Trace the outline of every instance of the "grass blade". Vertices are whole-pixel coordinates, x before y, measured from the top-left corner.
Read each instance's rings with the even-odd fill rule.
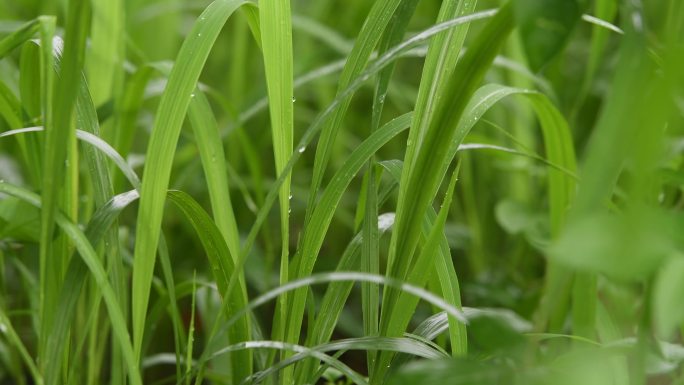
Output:
[[[154,268],[156,251],[161,230],[161,220],[163,211],[164,197],[169,181],[174,150],[180,133],[181,126],[190,102],[191,96],[208,55],[221,29],[227,20],[244,2],[240,0],[217,0],[204,11],[190,32],[179,53],[161,101],[148,147],[147,159],[141,191],[141,198],[136,235],[132,295],[133,334],[136,359],[140,360],[141,349],[150,288]]]

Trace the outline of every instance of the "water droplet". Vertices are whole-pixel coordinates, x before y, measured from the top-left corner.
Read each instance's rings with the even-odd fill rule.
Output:
[[[198,33],[197,36],[200,37],[203,35],[200,33]]]
[[[306,148],[307,147],[303,146],[299,148],[298,151],[299,153],[303,153],[306,149]]]
[[[296,96],[295,98],[293,95],[292,100],[293,103],[296,102]]]
[[[292,200],[293,196],[291,193],[289,196],[289,200]]]
[[[382,104],[384,104],[385,100],[385,95],[381,95],[379,99],[379,103]]]
[[[288,210],[288,214],[290,214],[292,210],[291,209],[290,207]]]
[[[193,93],[189,96],[192,98],[195,98],[196,94],[195,96],[195,93]]]

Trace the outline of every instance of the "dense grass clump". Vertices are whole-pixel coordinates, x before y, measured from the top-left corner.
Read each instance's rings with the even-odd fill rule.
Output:
[[[0,1],[0,384],[500,384],[684,384],[684,156],[684,3],[677,0],[466,0],[450,1],[380,0],[370,1],[238,0],[8,0]]]

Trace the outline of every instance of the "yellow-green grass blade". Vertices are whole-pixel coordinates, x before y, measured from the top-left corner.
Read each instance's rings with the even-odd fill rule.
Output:
[[[213,217],[227,244],[234,262],[239,254],[240,244],[238,231],[230,196],[227,175],[227,166],[225,160],[225,156],[216,121],[208,101],[202,92],[195,90],[188,114],[194,131],[206,179],[212,207]]]
[[[291,17],[289,0],[278,1],[274,0],[262,0],[259,5],[261,40],[266,77],[276,170],[278,174],[282,172],[293,151],[293,65]],[[281,235],[283,239],[282,263],[287,266],[289,238],[289,203],[290,179],[288,176],[279,193],[281,221]],[[287,272],[281,272],[281,281],[287,281]]]
[[[573,113],[576,115],[581,107],[585,99],[590,92],[595,77],[606,52],[606,48],[611,31],[598,25],[592,26],[592,36],[590,46],[590,54],[580,90],[577,100],[575,104]],[[594,15],[600,20],[608,22],[613,20],[617,14],[617,3],[612,0],[597,0],[594,5]]]
[[[141,193],[141,198],[136,231],[136,241],[134,255],[132,298],[133,334],[136,360],[140,360],[143,333],[155,260],[155,256],[159,238],[164,205],[164,198],[169,181],[172,162],[181,127],[200,74],[212,47],[221,29],[229,17],[246,2],[238,0],[216,0],[200,16],[181,47],[157,112],[151,137],[149,143]]]
[[[100,262],[93,247],[79,228],[60,212],[56,212],[54,217],[56,223],[73,242],[75,247],[96,281],[105,301],[114,333],[122,351],[127,367],[130,382],[135,385],[142,385],[142,381],[139,373],[125,319],[123,315],[115,293],[109,282],[106,271]],[[17,197],[38,208],[42,205],[39,196],[20,187],[14,186],[3,181],[0,185],[0,192]]]

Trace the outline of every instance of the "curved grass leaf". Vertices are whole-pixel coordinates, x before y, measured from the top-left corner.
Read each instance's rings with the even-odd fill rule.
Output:
[[[175,148],[183,121],[190,102],[192,93],[208,55],[221,29],[229,17],[246,2],[238,0],[217,0],[203,12],[191,30],[178,55],[166,89],[162,97],[149,143],[141,193],[141,199],[136,230],[136,241],[134,255],[132,298],[133,334],[136,359],[140,360],[141,349],[150,288],[154,268],[156,251],[158,245],[164,204],[164,198],[170,177],[171,165]]]

